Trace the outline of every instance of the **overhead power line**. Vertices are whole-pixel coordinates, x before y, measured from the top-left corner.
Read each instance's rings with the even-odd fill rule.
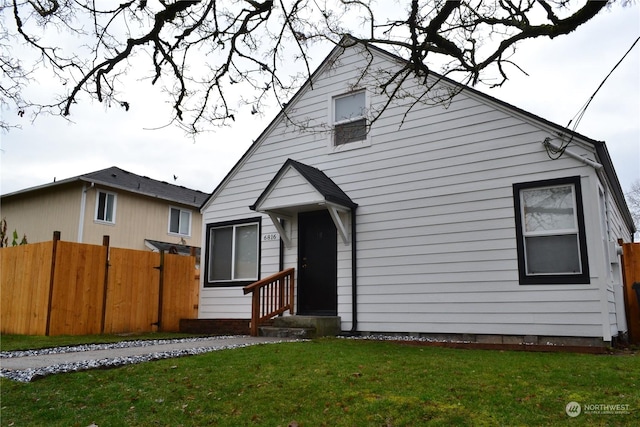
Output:
[[[637,37],[631,46],[602,81],[594,92],[585,104],[568,123],[566,127],[569,128],[569,127],[573,121],[574,124],[571,130],[575,132],[587,109],[598,92],[615,70],[624,60],[633,49],[640,39],[640,37]],[[549,144],[545,144],[546,149],[548,156],[552,159],[557,159],[561,157],[565,150],[572,141],[573,137],[573,133],[567,141],[562,143],[560,147],[555,148],[550,146]]]
[[[627,51],[606,76],[586,103],[576,115],[569,123],[567,126],[568,127],[575,118],[576,120],[573,128],[574,132],[585,113],[589,105],[604,84],[614,71],[623,61],[639,41],[640,37],[638,37]]]

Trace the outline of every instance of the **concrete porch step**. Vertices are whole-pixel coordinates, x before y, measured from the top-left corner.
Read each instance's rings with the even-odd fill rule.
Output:
[[[270,326],[259,326],[259,336],[268,337],[291,338],[296,338],[303,339],[314,338],[316,332],[314,328],[290,328]]]
[[[259,327],[259,336],[281,337],[312,338],[327,336],[337,336],[341,331],[341,319],[337,316],[284,316],[274,318],[271,325]]]

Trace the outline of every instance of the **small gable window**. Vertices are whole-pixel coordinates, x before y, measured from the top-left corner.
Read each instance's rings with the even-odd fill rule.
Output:
[[[589,276],[581,192],[579,176],[562,179],[514,184],[514,195],[520,284],[589,283]]]
[[[246,285],[258,280],[259,274],[259,241],[260,219],[244,221],[237,221],[225,223],[211,224],[207,226],[207,257],[205,286],[223,286]]]
[[[97,195],[96,206],[96,213],[95,217],[96,221],[108,223],[115,224],[116,202],[116,194],[102,191],[98,191]]]
[[[366,101],[365,90],[333,98],[334,145],[338,146],[354,142],[366,140],[367,136],[366,105]]]
[[[170,208],[169,223],[169,233],[176,234],[184,236],[189,236],[191,227],[191,212],[187,210],[172,207]]]

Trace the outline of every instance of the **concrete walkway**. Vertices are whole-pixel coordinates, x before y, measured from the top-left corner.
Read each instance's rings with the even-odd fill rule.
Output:
[[[19,352],[0,352],[0,375],[18,381],[28,382],[35,378],[62,372],[67,372],[106,367],[114,367],[128,364],[182,356],[200,354],[213,351],[243,347],[260,344],[275,343],[295,340],[286,338],[268,337],[232,336],[234,337],[215,337],[179,340],[159,340],[152,343],[143,341],[135,341],[111,344],[103,344],[87,346],[75,346]]]

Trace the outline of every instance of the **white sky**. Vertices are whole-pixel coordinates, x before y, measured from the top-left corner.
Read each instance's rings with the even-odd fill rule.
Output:
[[[250,107],[244,107],[237,116],[234,127],[219,129],[190,140],[178,129],[146,130],[164,125],[167,121],[169,107],[147,82],[135,82],[138,94],[129,113],[120,108],[88,103],[79,104],[72,113],[73,124],[57,117],[40,117],[32,125],[26,117],[22,120],[22,129],[1,134],[1,170],[0,195],[31,187],[113,166],[119,167],[133,173],[210,193],[279,111],[275,101],[264,117],[250,114]],[[521,44],[513,60],[530,75],[526,77],[514,69],[510,70],[510,80],[500,89],[477,88],[491,95],[558,124],[565,125],[572,119],[640,34],[640,8],[637,4],[632,7],[623,8],[618,5],[605,11],[570,35],[551,40],[531,40]],[[591,138],[606,142],[624,192],[628,190],[632,182],[640,179],[640,42],[611,76],[595,97],[576,131]],[[14,122],[16,111],[3,111],[7,119]],[[331,47],[314,58],[318,66]],[[46,82],[41,82],[34,90],[47,90]]]

